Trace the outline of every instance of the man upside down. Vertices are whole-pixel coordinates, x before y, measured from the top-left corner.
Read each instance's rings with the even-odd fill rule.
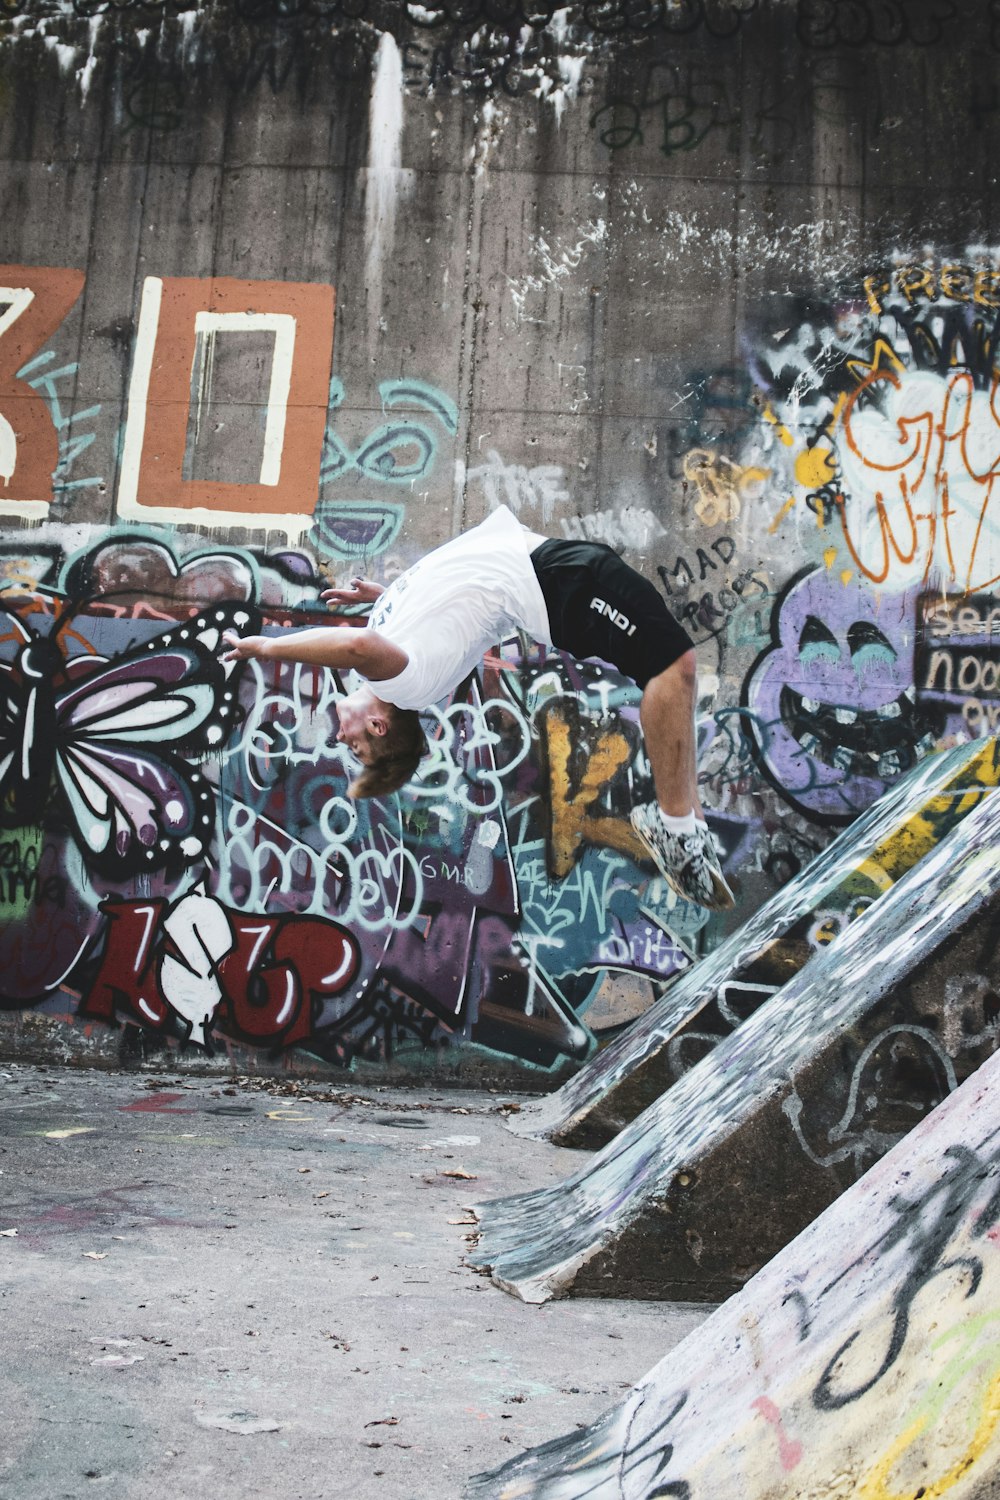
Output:
[[[427,554],[386,587],[355,577],[346,588],[330,587],[320,595],[328,605],[371,604],[367,627],[315,627],[271,637],[227,635],[229,659],[273,660],[355,671],[364,681],[338,702],[339,737],[364,768],[349,790],[354,798],[387,795],[412,778],[427,747],[418,712],[447,697],[497,643],[519,631],[581,659],[594,656],[609,663],[641,689],[640,718],[655,788],[655,800],[632,808],[630,823],[661,874],[680,896],[713,910],[734,905],[698,797],[695,743],[696,661],[693,645],[652,584],[603,544],[546,538],[523,527],[504,505],[483,522]]]

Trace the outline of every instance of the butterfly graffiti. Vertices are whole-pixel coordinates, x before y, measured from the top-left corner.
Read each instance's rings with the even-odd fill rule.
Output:
[[[0,663],[0,827],[39,826],[55,807],[76,838],[89,865],[100,874],[120,879],[155,870],[174,873],[205,855],[215,829],[215,790],[196,763],[221,750],[240,719],[237,665],[219,660],[224,630],[245,634],[258,628],[257,612],[245,603],[222,603],[110,659],[86,652],[68,656],[63,647],[71,616],[58,620],[50,634],[42,634],[12,613],[0,642],[18,642],[15,659]]]

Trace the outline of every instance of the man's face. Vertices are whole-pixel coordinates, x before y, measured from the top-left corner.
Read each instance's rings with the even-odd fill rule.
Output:
[[[361,688],[339,700],[337,705],[338,725],[337,741],[346,745],[362,765],[370,766],[375,758],[370,737],[373,731],[371,721],[372,699],[367,689]]]

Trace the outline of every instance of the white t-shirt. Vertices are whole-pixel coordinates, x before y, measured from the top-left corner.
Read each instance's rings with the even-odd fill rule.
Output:
[[[427,554],[395,580],[373,605],[367,626],[400,647],[409,656],[407,666],[393,678],[371,681],[372,690],[385,701],[405,709],[422,709],[445,698],[480,662],[487,651],[520,629],[544,644],[551,644],[546,606],[529,554],[543,538],[523,528],[506,506],[499,507],[489,518]]]

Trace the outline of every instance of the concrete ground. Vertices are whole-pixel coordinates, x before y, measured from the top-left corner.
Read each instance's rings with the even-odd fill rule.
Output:
[[[709,1308],[650,1303],[579,1300],[527,1307],[463,1265],[472,1202],[553,1183],[579,1162],[578,1154],[512,1136],[502,1122],[512,1096],[327,1087],[0,1065],[0,1500],[254,1497],[269,1500],[459,1500],[468,1477],[594,1418],[707,1315]]]

